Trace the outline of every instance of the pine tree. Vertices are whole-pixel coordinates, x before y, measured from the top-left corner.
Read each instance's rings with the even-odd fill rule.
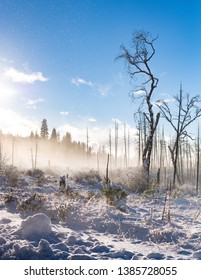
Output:
[[[53,141],[56,141],[57,139],[57,132],[55,128],[53,128],[52,131],[50,139]]]
[[[46,119],[43,119],[41,126],[41,130],[40,135],[42,139],[47,139],[49,134],[48,132],[48,128],[47,121]]]
[[[35,135],[34,137],[34,134],[32,130],[29,137],[30,139],[34,139]]]

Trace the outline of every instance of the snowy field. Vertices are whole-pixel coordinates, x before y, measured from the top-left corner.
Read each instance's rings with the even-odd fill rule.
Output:
[[[201,259],[201,198],[193,192],[194,187],[183,186],[177,191],[172,193],[171,200],[166,194],[166,190],[162,188],[158,191],[148,193],[138,194],[124,190],[129,194],[125,199],[121,199],[114,205],[109,204],[102,192],[102,182],[96,178],[88,180],[81,179],[79,180],[72,176],[67,179],[67,191],[62,190],[59,186],[59,176],[47,174],[42,178],[25,173],[20,175],[17,186],[10,187],[7,178],[0,176],[0,259],[4,260],[13,259],[40,259],[44,260],[48,259],[55,260],[59,259],[78,260],[111,259],[138,260],[153,259],[157,260],[186,259]],[[168,208],[170,219],[168,222]],[[165,197],[167,198],[165,206]]]

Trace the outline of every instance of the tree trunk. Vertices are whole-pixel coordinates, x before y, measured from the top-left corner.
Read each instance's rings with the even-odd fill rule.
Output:
[[[199,127],[198,125],[198,130],[197,145],[197,169],[196,184],[196,193],[198,196],[199,186],[199,173],[200,157],[200,148],[199,141],[200,141],[199,137],[200,139],[199,134]]]

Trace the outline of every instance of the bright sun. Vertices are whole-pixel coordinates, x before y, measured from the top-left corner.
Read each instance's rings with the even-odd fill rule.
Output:
[[[16,92],[16,90],[10,85],[4,81],[1,81],[0,79],[0,107],[2,107],[9,104],[14,96]]]

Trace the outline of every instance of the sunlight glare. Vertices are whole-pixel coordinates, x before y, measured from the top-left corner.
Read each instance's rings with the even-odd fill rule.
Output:
[[[12,86],[7,83],[0,80],[0,103],[1,107],[5,105],[8,105],[9,104],[16,93],[16,91]]]

